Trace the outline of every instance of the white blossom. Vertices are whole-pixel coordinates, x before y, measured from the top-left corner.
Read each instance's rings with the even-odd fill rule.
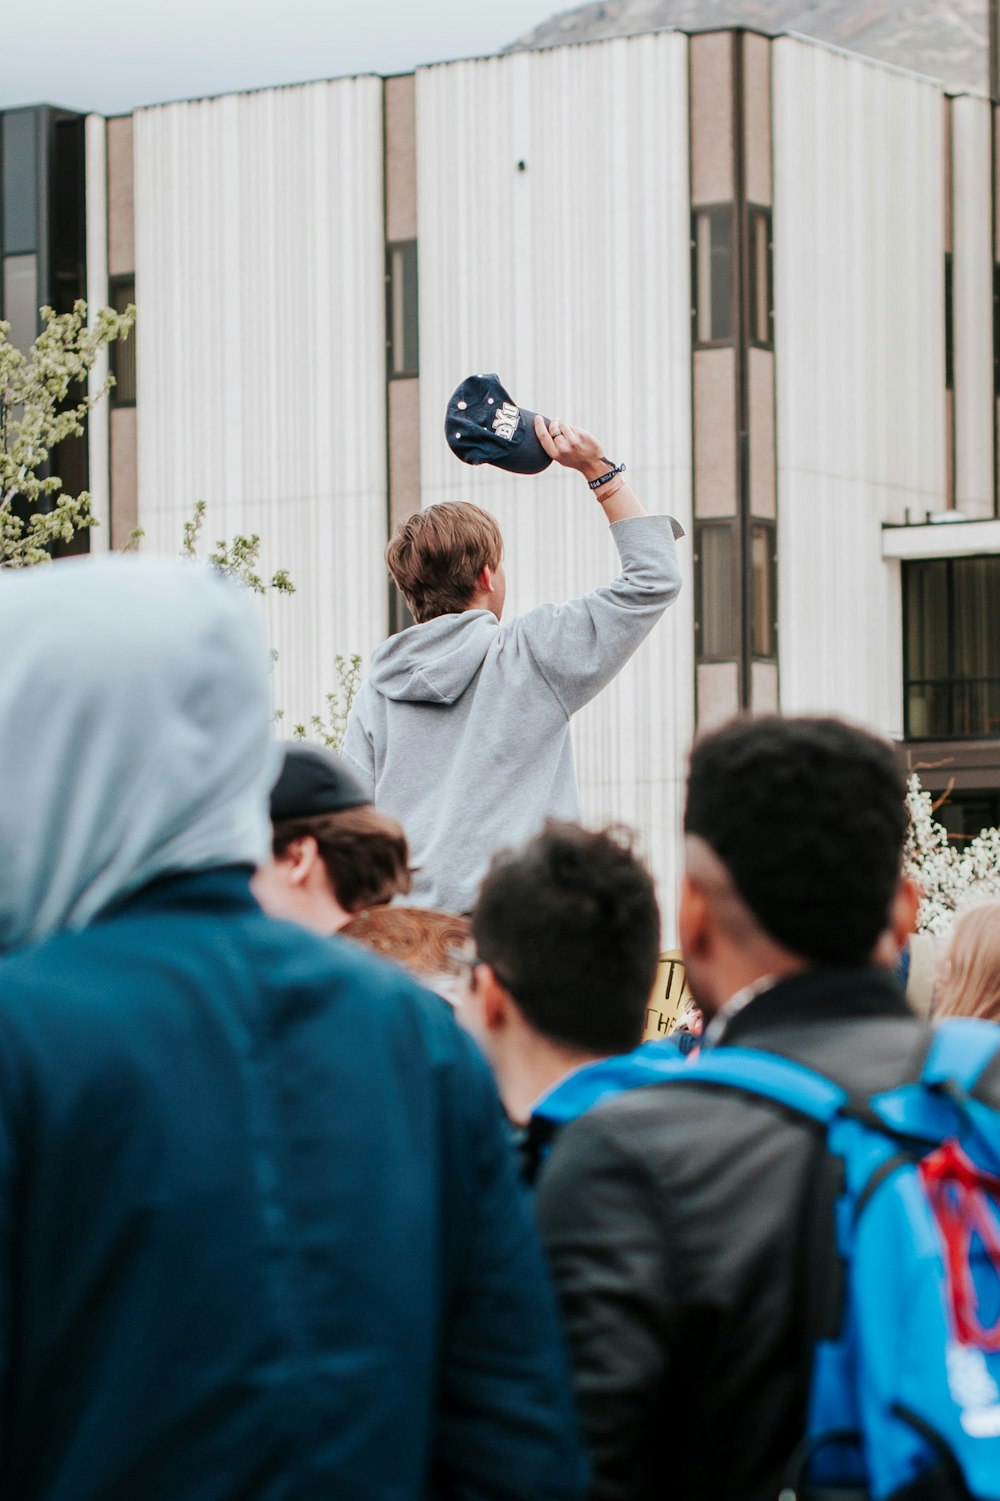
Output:
[[[904,870],[917,881],[922,893],[918,931],[935,935],[946,934],[958,913],[984,899],[1000,897],[1000,828],[986,829],[959,849],[950,843],[945,829],[934,819],[932,796],[923,789],[917,776],[913,774],[908,783],[907,803],[910,819],[904,851]]]

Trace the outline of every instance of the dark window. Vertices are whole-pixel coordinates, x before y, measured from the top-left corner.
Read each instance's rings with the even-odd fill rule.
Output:
[[[415,376],[419,373],[418,316],[418,273],[416,240],[388,246],[387,252],[386,282],[387,292],[386,318],[388,369],[389,378]]]
[[[49,247],[50,255],[50,285],[48,299],[59,314],[71,311],[76,300],[86,296],[85,121],[80,117],[57,118],[52,128],[51,141],[51,177]]]
[[[761,347],[771,347],[773,342],[773,283],[771,213],[767,209],[751,206],[748,212],[748,221],[750,248],[750,316],[749,325],[751,343]]]
[[[751,546],[752,562],[752,653],[754,657],[770,659],[776,657],[777,607],[776,552],[774,526],[755,523],[752,528]]]
[[[111,393],[111,400],[114,407],[134,406],[136,402],[136,376],[135,331],[134,325],[127,338],[117,340],[110,345],[110,367],[116,381]],[[123,314],[129,305],[135,302],[135,277],[122,277],[112,280],[109,290],[110,304],[116,312]]]
[[[1000,738],[1000,616],[995,603],[1000,585],[1000,556],[915,561],[903,564],[906,735],[911,738]]]
[[[947,831],[950,841],[959,845],[979,835],[983,830],[1000,826],[1000,790],[965,790],[961,791],[951,791],[935,810],[934,817]],[[932,794],[936,799],[940,794]]]
[[[733,659],[737,656],[739,639],[739,591],[736,570],[737,547],[735,523],[701,523],[696,527],[695,554],[697,615],[696,620],[697,651],[701,660]]]
[[[3,250],[5,254],[22,254],[38,250],[39,116],[36,110],[19,110],[0,115],[0,155],[2,159],[2,212]]]
[[[732,207],[726,206],[695,210],[692,219],[692,271],[694,340],[698,345],[729,341],[733,333],[733,286]]]
[[[953,311],[953,258],[950,252],[945,254],[945,285],[944,292],[945,314],[945,380],[946,390],[954,390],[954,354]]]

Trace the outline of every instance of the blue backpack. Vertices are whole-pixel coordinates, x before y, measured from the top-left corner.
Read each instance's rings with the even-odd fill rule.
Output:
[[[686,1063],[659,1066],[659,1078],[738,1089],[781,1106],[821,1127],[816,1173],[806,1217],[806,1330],[812,1362],[807,1433],[790,1463],[779,1501],[1000,1501],[1000,1113],[976,1097],[977,1081],[1000,1049],[1000,1028],[989,1022],[954,1020],[934,1029],[918,1079],[862,1101],[803,1065],[756,1049],[719,1048]]]

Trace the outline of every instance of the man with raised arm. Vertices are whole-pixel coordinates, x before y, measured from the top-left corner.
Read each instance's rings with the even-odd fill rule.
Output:
[[[494,850],[530,838],[547,816],[574,821],[580,812],[568,721],[617,675],[676,597],[682,585],[674,543],[682,528],[668,515],[649,515],[594,436],[567,424],[535,416],[532,433],[548,459],[579,472],[588,485],[585,502],[604,513],[621,560],[615,580],[569,603],[543,605],[501,624],[506,589],[501,531],[492,515],[469,503],[436,504],[400,522],[386,552],[386,562],[417,623],[381,644],[373,656],[370,676],[353,706],[342,751],[376,804],[401,818],[410,842],[414,869],[413,902],[448,910],[469,911]]]

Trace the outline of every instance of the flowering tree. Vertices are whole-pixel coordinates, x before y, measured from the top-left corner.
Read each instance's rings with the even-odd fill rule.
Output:
[[[945,934],[959,912],[981,900],[1000,896],[1000,829],[986,829],[959,848],[950,843],[946,831],[934,818],[934,805],[930,794],[922,788],[918,776],[909,779],[907,801],[910,819],[904,854],[904,870],[919,883],[923,894],[918,921],[918,931],[935,935]]]
[[[131,305],[122,315],[107,307],[98,311],[88,326],[86,302],[76,301],[72,312],[59,315],[50,307],[41,308],[44,328],[26,354],[9,342],[10,324],[0,321],[0,567],[20,567],[48,561],[53,541],[71,542],[75,533],[95,524],[88,492],[68,496],[63,490],[60,476],[46,472],[53,449],[67,438],[83,435],[86,415],[115,382],[110,373],[95,394],[87,393],[89,374],[101,351],[114,340],[127,337],[136,313]]]

